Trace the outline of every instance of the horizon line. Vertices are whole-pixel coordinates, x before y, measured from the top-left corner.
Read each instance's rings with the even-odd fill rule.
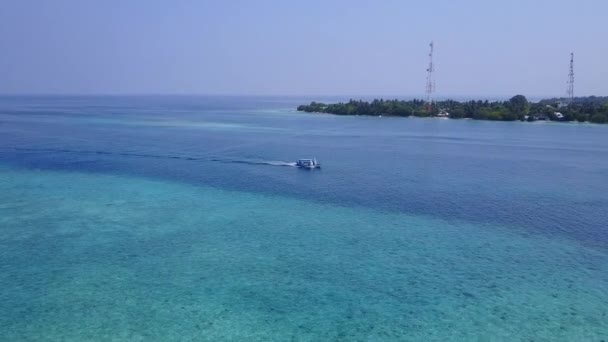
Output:
[[[12,92],[8,93],[0,93],[2,97],[11,96],[78,96],[148,96],[206,96],[229,97],[352,97],[375,97],[388,99],[401,98],[423,99],[425,94],[380,94],[376,93],[360,94],[282,94],[278,93],[274,94],[254,94],[232,93],[157,93],[153,92],[147,93],[73,93],[67,92],[63,93],[43,92],[25,93]],[[545,94],[533,94],[529,95],[518,93],[509,95],[503,94],[480,94],[476,95],[468,94],[450,94],[434,96],[438,99],[449,99],[453,97],[464,98],[476,98],[480,97],[499,98],[509,98],[516,95],[522,95],[532,98],[544,98],[548,99],[555,98],[568,98],[564,95],[560,96]],[[579,95],[573,97],[602,97],[607,95]]]

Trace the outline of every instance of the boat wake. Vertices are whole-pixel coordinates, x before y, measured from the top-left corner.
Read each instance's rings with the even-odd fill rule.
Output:
[[[65,149],[43,148],[14,148],[14,150],[19,151],[24,151],[32,153],[60,153],[80,155],[100,155],[121,156],[134,157],[153,158],[170,159],[193,160],[202,160],[206,158],[202,157],[187,156],[171,155],[164,155],[144,153],[134,152],[116,152],[97,150],[77,150]]]
[[[116,152],[96,150],[75,150],[65,149],[43,148],[14,148],[14,150],[21,151],[26,151],[32,153],[59,153],[85,155],[106,155],[149,158],[172,159],[176,159],[194,161],[208,161],[224,163],[231,163],[255,165],[265,165],[274,166],[293,167],[297,166],[295,162],[291,162],[259,159],[233,159],[207,156],[167,155],[133,152]]]
[[[223,159],[215,158],[210,160],[225,163],[237,163],[241,164],[260,165],[280,166],[287,167],[296,167],[296,163],[294,162],[276,161],[268,160],[246,159]]]

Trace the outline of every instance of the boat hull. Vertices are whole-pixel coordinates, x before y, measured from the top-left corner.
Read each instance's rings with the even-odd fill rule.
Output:
[[[301,168],[311,169],[320,168],[320,164],[316,161],[316,157],[315,159],[300,159],[296,162],[296,166],[297,166]]]

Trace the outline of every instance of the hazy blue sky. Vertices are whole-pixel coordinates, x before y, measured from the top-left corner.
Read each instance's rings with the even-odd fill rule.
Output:
[[[0,0],[0,93],[186,93],[209,94],[326,94],[345,95],[378,94],[411,96],[424,93],[428,42],[434,39],[436,46],[436,80],[438,96],[463,95],[565,95],[570,50],[575,52],[576,95],[608,95],[608,1],[520,0],[407,1],[317,0],[204,1],[154,0]]]

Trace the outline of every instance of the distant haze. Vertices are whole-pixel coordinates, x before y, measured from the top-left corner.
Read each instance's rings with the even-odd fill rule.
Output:
[[[171,0],[103,0],[1,0],[0,5],[0,93],[95,94],[165,94],[304,95],[355,95],[372,94],[407,97],[423,95],[429,41],[435,40],[437,96],[506,96],[520,93],[530,97],[565,95],[570,51],[575,53],[575,95],[608,95],[608,1],[517,0],[411,1],[392,0],[380,1],[345,0],[336,1],[234,0],[221,1]]]

